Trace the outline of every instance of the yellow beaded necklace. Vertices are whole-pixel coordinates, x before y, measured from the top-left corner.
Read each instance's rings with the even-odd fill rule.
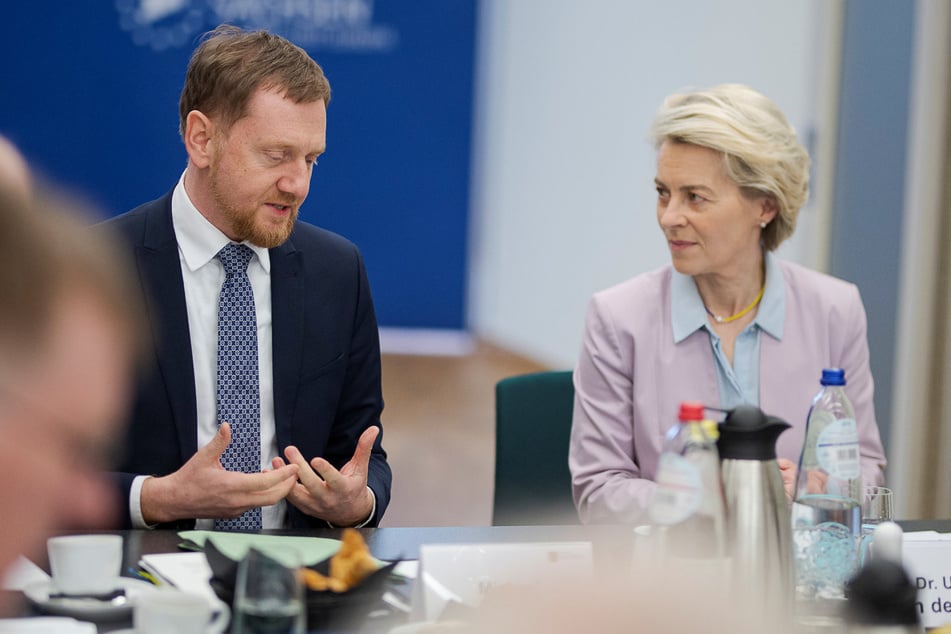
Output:
[[[742,317],[751,311],[761,300],[763,296],[765,288],[765,282],[764,284],[756,297],[751,304],[739,312],[729,317],[723,317],[716,315],[704,304],[704,307],[707,313],[718,323],[729,323]]]

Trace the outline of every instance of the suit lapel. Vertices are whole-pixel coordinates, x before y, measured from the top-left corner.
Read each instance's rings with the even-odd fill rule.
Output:
[[[145,288],[149,290],[148,305],[157,350],[159,370],[167,390],[182,454],[182,462],[187,461],[197,450],[197,418],[194,371],[180,259],[171,220],[171,196],[166,196],[149,212],[143,242],[136,254]]]
[[[303,327],[301,254],[296,249],[291,238],[282,245],[270,250],[271,270],[271,290],[274,405],[277,441],[279,447],[284,447],[293,442],[291,431],[293,411],[302,359]]]
[[[706,405],[720,406],[719,386],[717,377],[716,362],[712,353],[709,333],[703,330],[697,330],[674,347],[676,360],[672,366],[664,369],[664,376],[676,377],[676,381],[669,383],[676,391],[669,399],[669,406],[679,409],[680,402],[684,400],[700,401]]]
[[[766,413],[780,417],[794,427],[781,435],[777,443],[777,451],[784,456],[794,460],[798,455],[804,439],[805,422],[813,396],[819,390],[819,378],[822,368],[814,364],[826,356],[825,348],[815,346],[816,340],[803,337],[795,312],[787,310],[783,341],[779,341],[765,333],[761,333],[760,374],[760,407]]]

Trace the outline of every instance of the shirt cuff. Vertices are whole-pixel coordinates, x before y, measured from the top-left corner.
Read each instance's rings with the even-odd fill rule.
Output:
[[[141,505],[141,492],[144,481],[152,476],[141,475],[135,477],[130,488],[129,503],[131,521],[133,528],[140,529],[153,529],[157,524],[150,525],[146,523],[142,514]],[[374,502],[374,512],[375,510],[375,500]]]
[[[375,516],[376,512],[377,503],[375,495],[372,489],[368,485],[366,489],[370,492],[372,500],[372,507],[370,513],[365,520],[351,527],[353,528],[363,528],[369,524]],[[330,528],[342,528],[328,521],[326,522]]]

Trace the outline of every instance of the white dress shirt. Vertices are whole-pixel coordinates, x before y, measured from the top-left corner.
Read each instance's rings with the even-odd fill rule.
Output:
[[[215,256],[231,240],[200,214],[185,192],[183,175],[172,194],[172,218],[181,262],[194,369],[197,406],[197,446],[202,447],[212,440],[218,429],[216,407],[217,321],[218,300],[225,275],[223,265]],[[273,392],[271,289],[269,253],[267,249],[245,242],[254,252],[247,271],[254,296],[257,326],[260,416],[261,469],[271,469],[271,459],[279,455],[276,439]],[[133,527],[148,528],[141,513],[141,486],[147,476],[138,476],[130,490],[130,507]],[[262,508],[262,528],[267,529],[282,528],[287,504],[283,501]],[[213,529],[213,519],[199,519],[195,527],[201,529]]]

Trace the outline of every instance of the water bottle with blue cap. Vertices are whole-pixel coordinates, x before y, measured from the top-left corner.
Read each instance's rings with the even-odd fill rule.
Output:
[[[854,410],[845,392],[846,379],[844,370],[835,368],[822,370],[821,390],[814,399],[808,415],[805,440],[798,465],[797,482],[792,512],[793,536],[797,598],[809,600],[843,599],[845,583],[858,569],[858,542],[861,532],[861,509],[862,491],[860,450]]]

